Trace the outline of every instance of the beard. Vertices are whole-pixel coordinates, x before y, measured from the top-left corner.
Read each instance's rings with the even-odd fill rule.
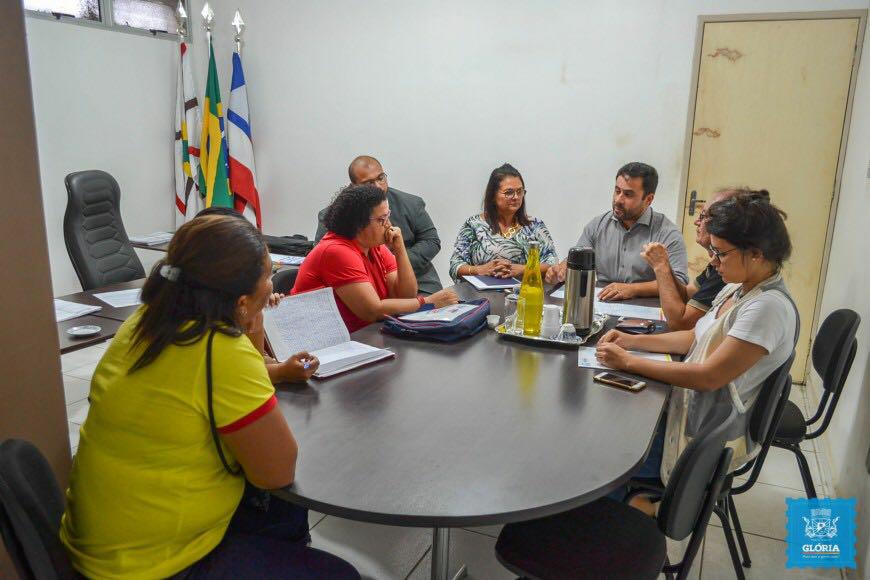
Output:
[[[612,209],[615,216],[621,221],[637,221],[646,209],[644,208],[638,208],[636,211],[632,212],[623,207],[616,204],[612,204]]]

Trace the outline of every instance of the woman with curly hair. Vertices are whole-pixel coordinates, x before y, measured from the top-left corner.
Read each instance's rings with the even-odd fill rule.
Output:
[[[292,293],[296,294],[328,287],[333,288],[339,311],[349,331],[353,332],[387,315],[414,312],[427,303],[440,307],[457,303],[458,296],[451,290],[442,290],[428,296],[419,296],[417,281],[408,257],[400,229],[390,223],[390,209],[384,191],[373,185],[351,185],[340,192],[326,210],[324,222],[328,232],[306,258],[300,269]]]

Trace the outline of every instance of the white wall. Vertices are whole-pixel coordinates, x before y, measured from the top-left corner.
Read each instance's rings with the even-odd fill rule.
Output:
[[[674,218],[681,169],[697,15],[702,14],[868,7],[867,0],[842,1],[818,0],[712,1],[674,0],[528,2],[507,0],[384,2],[276,0],[214,0],[217,31],[214,37],[222,87],[229,86],[230,20],[238,7],[247,25],[244,56],[266,233],[314,233],[316,212],[346,180],[346,165],[356,154],[369,153],[381,159],[394,187],[423,195],[444,243],[435,263],[443,280],[457,228],[466,217],[478,211],[489,171],[508,160],[526,177],[529,210],[549,224],[561,256],[576,240],[582,225],[594,214],[607,209],[615,171],[624,161],[643,160],[656,166],[662,176],[655,206]],[[199,65],[204,71],[204,42],[197,42]],[[196,14],[202,2],[196,1],[190,12]]]
[[[113,175],[120,184],[122,217],[129,234],[150,232],[174,227],[172,202],[174,195],[173,169],[175,65],[177,44],[170,41],[48,20],[27,16],[26,26],[37,133],[42,188],[54,294],[60,295],[81,289],[67,254],[62,227],[67,197],[63,178],[70,172],[88,169],[102,169]],[[157,256],[154,251],[139,254],[147,270]]]
[[[861,315],[862,323],[858,331],[858,351],[831,425],[824,439],[831,457],[834,481],[838,497],[858,497],[859,519],[858,556],[866,577],[870,576],[870,480],[864,464],[870,447],[870,290],[870,274],[865,264],[869,245],[866,232],[868,211],[870,204],[870,95],[870,27],[865,34],[863,57],[858,76],[851,127],[847,149],[830,261],[824,292],[821,315],[825,317],[832,311],[844,307],[853,309]],[[813,383],[818,384],[818,377],[813,373]],[[813,394],[817,400],[818,388]]]

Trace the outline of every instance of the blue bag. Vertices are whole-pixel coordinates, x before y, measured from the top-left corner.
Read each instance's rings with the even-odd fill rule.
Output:
[[[486,318],[490,311],[490,304],[488,299],[484,298],[470,301],[465,301],[461,303],[476,305],[474,309],[464,313],[452,321],[405,321],[393,316],[387,316],[381,328],[382,332],[401,337],[450,343],[462,338],[472,336],[484,329],[487,323]],[[431,305],[427,304],[419,310],[430,310],[435,308]]]

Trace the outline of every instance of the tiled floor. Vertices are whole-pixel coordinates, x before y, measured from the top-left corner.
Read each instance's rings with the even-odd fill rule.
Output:
[[[747,578],[846,578],[837,570],[785,569],[785,497],[804,497],[803,488],[795,459],[789,451],[772,448],[758,482],[748,493],[737,497],[736,502],[753,562],[752,567],[745,570]],[[354,564],[366,579],[428,579],[431,559],[431,530],[418,528],[401,528],[361,523],[311,512],[309,520],[312,529],[313,545],[339,555]],[[461,563],[468,566],[468,579],[514,579],[495,559],[494,547],[500,526],[452,530],[450,560],[454,572]],[[79,427],[87,416],[89,383],[96,364],[105,350],[105,344],[62,356],[62,362],[72,453],[77,450]],[[722,530],[714,516],[690,575],[692,579],[728,579],[734,576]],[[827,496],[832,493],[827,459],[821,446],[817,449],[814,440],[803,445],[819,496]],[[808,415],[808,403],[803,387],[795,386],[790,397]],[[678,542],[668,542],[672,562],[680,559],[683,547]]]

